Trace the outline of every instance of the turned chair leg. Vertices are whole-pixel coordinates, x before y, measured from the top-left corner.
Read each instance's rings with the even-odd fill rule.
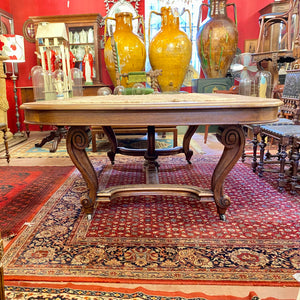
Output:
[[[300,157],[300,144],[297,144],[297,142],[295,138],[294,138],[291,156],[292,171],[291,178],[291,194],[295,194],[296,192],[296,190],[298,178],[299,163]]]
[[[290,143],[289,144],[290,137],[286,136],[282,138],[280,142],[281,146],[281,151],[279,155],[280,166],[278,182],[278,189],[280,192],[284,191],[284,189],[286,185],[285,175],[285,171],[286,159],[288,155],[286,151],[286,149]]]
[[[258,135],[260,132],[260,126],[254,126],[253,129],[253,138],[252,142],[253,146],[253,153],[252,164],[251,164],[253,172],[256,172],[256,169],[258,165],[257,160],[257,154],[258,138],[257,140]]]
[[[266,136],[265,134],[261,134],[261,142],[259,143],[260,149],[260,154],[259,161],[257,169],[258,169],[258,174],[261,178],[263,176],[264,162],[265,156],[264,158],[265,149],[266,145],[267,145],[265,141],[266,140]]]
[[[3,137],[5,149],[5,157],[8,163],[10,162],[10,156],[8,147],[7,134],[6,136],[7,131],[7,127],[6,125],[1,127],[1,131],[3,132]]]

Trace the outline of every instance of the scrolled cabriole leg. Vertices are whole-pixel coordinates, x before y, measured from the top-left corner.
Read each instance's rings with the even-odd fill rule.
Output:
[[[115,156],[118,150],[118,144],[116,136],[111,126],[102,126],[104,132],[110,142],[111,146],[111,149],[107,154],[110,160],[112,165],[114,164]]]
[[[85,149],[89,146],[91,139],[91,133],[89,127],[79,126],[75,126],[69,128],[66,141],[68,154],[76,167],[82,175],[87,185],[89,192],[81,198],[81,202],[85,213],[88,214],[93,214],[94,206],[98,189],[98,180],[97,175],[93,166],[90,161]]]
[[[185,155],[186,159],[189,164],[191,164],[191,158],[193,154],[193,152],[194,151],[190,150],[190,142],[192,137],[197,130],[198,126],[199,125],[192,125],[194,126],[189,126],[184,136],[183,143],[183,151]]]
[[[221,221],[222,220],[226,221],[225,213],[231,202],[229,197],[223,193],[223,187],[224,181],[228,174],[232,169],[240,158],[243,152],[243,149],[245,145],[245,134],[241,126],[237,125],[232,125],[228,126],[224,126],[220,127],[217,132],[217,137],[219,141],[224,145],[224,149],[221,157],[213,173],[211,181],[211,188],[214,195],[214,198]]]

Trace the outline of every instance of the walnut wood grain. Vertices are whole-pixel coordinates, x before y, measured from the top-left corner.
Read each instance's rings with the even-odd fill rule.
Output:
[[[68,131],[66,140],[67,150],[71,159],[76,167],[81,173],[88,187],[89,193],[81,198],[81,202],[84,210],[86,214],[92,214],[93,212],[96,196],[98,188],[98,178],[94,168],[89,159],[85,149],[89,144],[91,140],[91,136],[89,127],[79,127],[71,127]]]
[[[278,120],[278,109],[282,102],[277,99],[269,99],[243,96],[239,95],[207,94],[186,94],[160,94],[133,96],[123,96],[85,97],[63,101],[47,101],[23,104],[20,108],[25,110],[25,122],[31,124],[65,126],[70,127],[67,136],[67,150],[73,162],[81,173],[88,187],[88,194],[80,200],[87,215],[92,215],[97,195],[105,199],[112,198],[119,194],[125,195],[140,194],[159,194],[170,193],[175,195],[188,194],[199,197],[202,201],[211,198],[215,201],[220,218],[225,221],[225,213],[231,201],[223,192],[223,185],[227,175],[241,156],[245,141],[244,132],[241,125],[274,122]],[[191,187],[175,185],[158,185],[157,178],[154,173],[158,166],[156,160],[159,150],[154,148],[154,132],[155,126],[176,126],[180,125],[189,126],[181,150],[189,161],[192,154],[189,149],[189,143],[199,124],[204,125],[220,125],[217,134],[218,139],[224,146],[224,151],[214,171],[211,181],[211,187],[210,191],[204,191],[197,187]],[[110,127],[117,126],[145,126],[149,128],[148,134],[150,137],[147,151],[142,153],[147,161],[146,170],[151,178],[142,186],[124,186],[98,192],[98,182],[96,173],[86,153],[85,149],[90,141],[89,126],[103,126],[113,142],[112,161],[115,154],[120,150],[117,145],[113,131]]]

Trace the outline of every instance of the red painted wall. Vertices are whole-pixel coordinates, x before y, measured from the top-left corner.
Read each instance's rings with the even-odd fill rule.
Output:
[[[2,1],[1,1],[0,5],[0,9],[1,9],[9,13],[10,13],[10,1],[6,0]]]
[[[14,16],[15,30],[15,34],[22,34],[22,26],[29,16],[54,15],[74,14],[99,13],[104,16],[106,15],[106,10],[104,1],[94,0],[86,0],[85,2],[81,0],[69,0],[69,9],[67,6],[67,0],[1,0],[0,4],[0,8],[9,12]],[[238,47],[244,52],[244,43],[245,39],[256,39],[258,36],[258,26],[259,10],[274,0],[229,0],[228,3],[235,3],[237,10],[238,28],[239,36]],[[16,86],[31,86],[30,73],[31,68],[36,65],[35,44],[25,41],[25,50],[26,62],[19,65],[19,78]],[[10,104],[10,108],[8,112],[9,118],[9,126],[12,132],[16,131],[15,121],[15,106],[12,91],[11,82],[8,82],[8,99]],[[110,85],[110,79],[104,67],[102,73],[103,82]],[[141,0],[139,13],[143,15],[144,0]],[[231,6],[227,11],[231,17],[233,14]],[[21,121],[24,119],[21,111]],[[22,121],[22,130],[24,130],[24,126]]]

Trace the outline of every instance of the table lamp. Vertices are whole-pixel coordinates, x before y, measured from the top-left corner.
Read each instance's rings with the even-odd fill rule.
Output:
[[[8,35],[0,35],[0,43],[2,46],[2,55],[7,57],[9,58],[3,61],[6,63],[12,62],[12,72],[11,79],[13,80],[14,90],[14,94],[16,113],[16,119],[17,131],[14,136],[23,136],[23,133],[21,133],[20,128],[19,113],[18,100],[16,84],[17,77],[15,74],[14,63],[18,63],[25,62],[24,40],[23,36],[11,34],[6,34]]]

